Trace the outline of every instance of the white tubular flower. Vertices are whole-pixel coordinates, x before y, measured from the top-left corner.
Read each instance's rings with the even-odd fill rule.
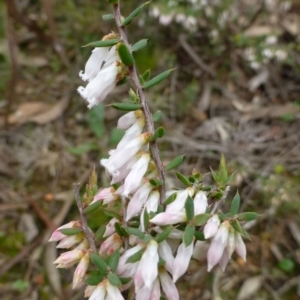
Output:
[[[88,269],[89,263],[90,262],[89,253],[86,253],[81,259],[74,273],[73,280],[73,289],[75,289],[83,280],[85,276]]]
[[[57,248],[66,249],[68,249],[76,244],[81,242],[83,239],[83,238],[82,234],[74,234],[76,235],[67,236],[61,240],[59,244],[55,247]]]
[[[107,293],[106,300],[124,300],[124,299],[120,291],[117,287],[110,284],[108,280],[107,282],[106,291]]]
[[[121,248],[123,243],[122,238],[116,233],[115,233],[109,237],[103,242],[102,243],[100,247],[99,254],[100,256],[105,258],[110,255],[116,250]]]
[[[192,188],[187,188],[187,189],[180,191],[177,192],[177,196],[174,202],[170,203],[166,208],[166,212],[172,212],[172,213],[181,211],[184,207],[188,195],[192,196],[194,191]]]
[[[131,168],[138,160],[139,159],[138,154],[134,156],[128,161],[128,162],[118,169],[118,172],[116,172],[113,174],[111,184],[119,183],[120,182],[124,180],[129,173],[131,169]]]
[[[196,195],[194,199],[194,209],[195,215],[201,214],[205,213],[208,205],[208,202],[206,194],[202,191],[199,191]]]
[[[97,285],[97,286],[92,292],[88,300],[105,300],[106,290],[105,286],[101,283]]]
[[[166,262],[165,267],[171,274],[173,270],[174,255],[173,257],[172,251],[169,245],[166,240],[165,240],[160,243],[159,242],[158,248],[158,252],[160,257]]]
[[[150,295],[150,300],[159,300],[161,299],[161,295],[159,279],[157,278],[156,278],[153,284]]]
[[[193,253],[194,244],[193,242],[188,246],[186,247],[184,243],[181,243],[177,251],[177,254],[174,260],[173,265],[173,272],[172,270],[173,278],[173,282],[175,283],[178,279],[180,277],[187,271],[189,264],[191,258]]]
[[[162,288],[168,300],[179,300],[179,294],[175,284],[174,283],[167,272],[164,270],[163,270],[159,272],[159,276]]]
[[[183,222],[187,221],[185,212],[163,212],[165,213],[160,213],[155,216],[154,218],[150,219],[150,222],[160,226],[166,225],[170,225],[182,222]]]
[[[125,144],[124,148],[115,150],[109,158],[110,159],[102,159],[101,161],[101,165],[104,166],[111,175],[119,175],[120,172],[117,170],[120,168],[128,162],[140,149],[142,145],[146,143],[151,135],[150,133],[145,133],[136,137],[132,140],[126,145]]]
[[[88,80],[89,81],[96,77],[96,76],[99,72],[107,57],[109,52],[109,48],[105,47],[100,47],[102,48],[95,48],[92,52],[92,53],[85,66],[85,72],[81,71],[80,70],[79,76],[80,76],[82,80],[86,81]]]
[[[246,260],[246,247],[243,240],[241,236],[238,232],[235,232],[235,251],[245,262]]]
[[[150,154],[148,153],[144,153],[140,158],[132,167],[130,172],[126,178],[124,182],[124,190],[122,195],[126,197],[133,192],[139,187],[146,172],[148,168],[148,166],[150,159]]]
[[[108,223],[106,226],[106,228],[105,232],[103,236],[104,238],[109,236],[113,234],[114,232],[115,234],[115,226],[114,226],[115,224],[121,222],[116,218],[112,218]]]
[[[220,224],[220,220],[218,216],[219,215],[213,215],[207,222],[207,223],[204,227],[204,233],[205,239],[207,239],[214,236],[217,232]]]
[[[222,223],[213,239],[207,254],[208,266],[208,272],[210,272],[213,267],[221,260],[223,253],[228,242],[229,230],[230,224],[226,221]]]
[[[135,296],[135,300],[150,300],[151,290],[146,287],[143,287],[141,288],[137,291]]]
[[[123,137],[119,143],[118,144],[116,149],[120,149],[124,148],[125,145],[129,143],[132,139],[141,134],[145,125],[145,119],[143,118],[139,118],[131,127],[127,129]]]
[[[72,221],[66,224],[61,226],[55,230],[48,241],[50,242],[55,241],[55,242],[60,241],[68,236],[60,232],[60,229],[73,228],[81,228],[81,222],[79,221]]]
[[[57,268],[67,268],[75,264],[85,255],[86,251],[78,249],[74,249],[74,250],[66,252],[60,255],[60,256],[52,263],[57,264]]]
[[[140,212],[148,197],[152,189],[152,188],[151,184],[147,183],[144,183],[134,194],[130,200],[127,208],[126,221],[128,221],[133,217]]]
[[[136,122],[137,118],[144,116],[143,112],[140,110],[136,110],[138,111],[132,111],[126,114],[119,118],[117,125],[117,128],[126,130],[127,129],[131,126]]]
[[[93,201],[89,204],[92,204],[98,201],[104,200],[103,201],[103,203],[106,204],[117,199],[117,197],[118,196],[114,195],[115,189],[113,187],[110,187],[106,188],[100,189],[94,197]]]
[[[158,268],[157,263],[158,265],[159,258],[157,250],[158,250],[158,245],[156,241],[154,240],[150,240],[147,245],[147,247],[141,258],[137,271],[134,277],[135,290],[136,292],[143,286],[144,286],[150,290],[151,290],[155,279],[157,278],[158,272]]]
[[[155,190],[151,192],[146,202],[146,206],[147,212],[156,212],[158,207],[159,202],[160,194],[157,190]]]
[[[91,108],[96,105],[102,102],[110,92],[114,89],[116,85],[116,81],[118,73],[118,67],[116,62],[106,68],[101,70],[94,79],[91,80],[85,88],[81,86],[77,89],[80,94],[83,98],[87,100],[88,104],[88,108]]]

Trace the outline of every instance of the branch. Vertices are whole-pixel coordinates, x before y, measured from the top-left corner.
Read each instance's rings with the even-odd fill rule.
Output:
[[[85,215],[83,209],[81,198],[79,192],[79,188],[80,184],[78,183],[74,183],[73,185],[75,198],[79,211],[82,224],[83,231],[91,249],[92,249],[93,252],[97,252],[95,241],[93,236],[88,226],[87,220]]]
[[[151,112],[150,111],[144,91],[138,77],[136,68],[134,64],[129,69],[130,77],[138,93],[146,120],[147,131],[154,134],[155,130]],[[150,143],[150,150],[155,164],[159,173],[160,180],[164,183],[162,185],[160,188],[160,203],[162,204],[164,199],[165,193],[165,174],[164,167],[159,155],[159,151],[156,140]],[[114,5],[114,15],[120,36],[123,42],[129,50],[131,47],[129,43],[127,36],[123,26],[122,25],[121,20],[120,3]]]

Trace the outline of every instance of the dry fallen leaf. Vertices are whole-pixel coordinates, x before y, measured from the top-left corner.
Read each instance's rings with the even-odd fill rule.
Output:
[[[245,280],[238,294],[237,299],[238,300],[243,300],[248,298],[254,295],[259,290],[263,283],[263,276],[261,275],[257,276],[256,276],[246,279],[248,280]]]

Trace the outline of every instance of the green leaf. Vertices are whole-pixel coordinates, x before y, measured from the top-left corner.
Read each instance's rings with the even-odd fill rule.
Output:
[[[178,172],[175,173],[177,177],[185,186],[190,187],[191,185],[191,184],[187,177],[182,174]]]
[[[114,128],[111,133],[109,143],[114,146],[118,144],[123,137],[125,133],[125,131],[121,129],[115,128]]]
[[[228,179],[227,177],[227,173],[226,169],[221,169],[219,172],[218,179],[219,177],[219,183],[225,184],[226,183]]]
[[[279,261],[278,266],[281,270],[287,273],[291,272],[295,269],[296,265],[294,261],[292,259],[288,258],[283,258],[283,259]]]
[[[104,260],[102,258],[101,259],[99,255],[95,253],[91,253],[90,256],[91,260],[96,267],[97,267],[99,271],[101,271],[105,273],[107,272],[107,267],[108,267]]]
[[[164,212],[164,207],[160,204],[159,203],[157,210],[157,214]]]
[[[177,197],[177,193],[175,192],[169,196],[164,202],[164,205],[168,205],[175,201],[176,197]]]
[[[162,241],[166,240],[172,231],[173,230],[173,226],[171,225],[167,225],[163,230],[162,232],[156,235],[155,239],[157,243],[161,243]]]
[[[251,221],[257,219],[259,216],[260,215],[254,212],[245,212],[240,214],[239,213],[238,217],[240,221]]]
[[[104,21],[108,21],[109,20],[114,19],[114,15],[112,14],[106,14],[102,16],[102,18]]]
[[[126,229],[125,227],[125,231],[129,234],[135,235],[136,236],[140,238],[140,239],[144,239],[144,235],[145,236],[143,232],[136,228],[131,227],[127,227]]]
[[[157,187],[161,186],[163,183],[160,179],[154,178],[153,178],[149,180],[149,182],[152,186]]]
[[[110,217],[114,217],[118,219],[121,219],[122,217],[120,214],[114,211],[107,208],[105,208],[101,207],[101,209],[106,215]]]
[[[131,48],[132,52],[134,52],[138,51],[143,48],[147,45],[147,39],[143,39],[134,44]],[[145,79],[144,74],[143,77],[146,82],[149,78],[148,76],[148,79]],[[150,76],[150,72],[149,70],[145,72],[149,72],[149,76]]]
[[[151,2],[149,1],[143,4],[138,7],[126,17],[122,23],[122,26],[125,26],[131,23],[133,19],[139,15],[145,6],[149,4]]]
[[[118,287],[122,286],[122,283],[118,277],[118,276],[112,273],[111,273],[107,275],[107,278],[110,284],[114,286]]]
[[[158,138],[164,137],[163,136],[165,131],[163,127],[158,127],[160,128],[157,128],[152,136],[151,135],[150,142],[154,141]]]
[[[120,39],[111,39],[107,40],[103,40],[92,42],[82,47],[110,47],[116,45],[119,41],[120,43]]]
[[[95,286],[102,282],[104,278],[104,276],[100,274],[98,275],[92,275],[87,277],[85,281],[86,284],[91,286]]]
[[[145,244],[146,242],[146,245],[149,241],[153,239],[151,235],[149,234],[145,234],[145,236],[143,240]]]
[[[238,192],[237,192],[232,201],[231,205],[231,209],[230,211],[232,215],[234,215],[238,213],[240,205],[240,196]]]
[[[128,82],[128,77],[124,77],[124,78],[119,80],[116,85],[116,86],[120,86]]]
[[[68,147],[67,149],[71,154],[76,155],[81,155],[90,152],[92,150],[97,150],[99,149],[97,144],[93,142],[86,142],[88,143],[84,143],[76,147]]]
[[[193,199],[189,196],[188,196],[185,203],[185,209],[187,220],[190,221],[193,219],[194,215],[194,204]]]
[[[145,209],[143,217],[144,228],[147,228],[149,224],[149,215],[147,211],[147,209]]]
[[[124,111],[134,111],[142,108],[142,105],[141,104],[133,103],[115,103],[111,104],[112,107],[119,110]]]
[[[100,240],[102,239],[104,234],[106,230],[106,225],[104,224],[102,224],[96,232],[95,235],[96,240]]]
[[[58,230],[63,234],[69,236],[75,235],[83,231],[82,230],[81,228],[66,228]]]
[[[125,44],[121,43],[118,48],[118,53],[120,58],[124,65],[131,67],[134,63],[134,59],[130,51]]]
[[[124,237],[129,235],[127,233],[121,225],[121,224],[117,222],[114,226],[116,231],[120,237]]]
[[[203,213],[205,214],[199,214],[195,216],[194,217],[192,221],[192,224],[196,225],[194,226],[199,226],[203,225],[210,219],[211,215],[209,214]]]
[[[204,241],[205,240],[204,233],[200,231],[195,231],[194,235],[196,239],[197,240]]]
[[[195,230],[195,226],[189,225],[187,225],[185,229],[183,237],[183,241],[186,247],[188,247],[193,242],[194,238]]]
[[[156,122],[160,121],[162,117],[162,112],[160,111],[156,111],[153,115],[153,121]]]
[[[108,261],[108,265],[114,273],[117,268],[119,262],[120,256],[120,252],[118,248],[117,250],[116,250],[109,256]]]
[[[119,277],[120,282],[121,280],[122,285],[124,285],[128,283],[132,280],[132,278],[126,277]]]
[[[167,165],[165,168],[166,171],[169,171],[177,167],[184,161],[185,155],[180,155],[175,158],[169,163]]]
[[[217,184],[219,181],[218,174],[214,171],[211,169],[211,171],[213,178]]]
[[[174,69],[170,69],[170,70],[165,71],[162,73],[153,78],[144,84],[143,88],[146,89],[147,89],[154,86],[158,84],[168,77],[170,73],[174,71]]]
[[[142,248],[141,250],[140,250],[131,256],[126,260],[126,263],[134,263],[140,261],[140,260],[142,256],[144,251],[143,250]]]
[[[96,210],[101,206],[102,202],[100,199],[99,201],[97,201],[94,203],[89,205],[84,209],[84,213],[88,213],[92,212]]]

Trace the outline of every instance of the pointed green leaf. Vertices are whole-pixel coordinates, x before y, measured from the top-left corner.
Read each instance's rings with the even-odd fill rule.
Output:
[[[204,241],[205,240],[204,233],[200,231],[195,231],[194,235],[196,239],[197,240]]]
[[[122,23],[122,26],[125,26],[131,23],[133,19],[139,15],[145,6],[149,4],[151,2],[149,1],[145,3],[136,8],[132,13],[130,13],[128,17],[126,17]]]
[[[239,221],[235,219],[230,222],[230,223],[233,228],[239,233],[242,234],[243,231],[241,226],[239,222],[237,222]]]
[[[244,221],[251,221],[257,219],[259,216],[260,215],[254,212],[245,212],[238,215],[239,220]]]
[[[194,238],[195,230],[195,226],[189,225],[187,225],[185,229],[183,237],[183,241],[186,247],[188,247],[193,242]]]
[[[146,242],[146,245],[149,241],[153,239],[151,235],[149,234],[145,234],[145,236],[143,240],[145,244]]]
[[[175,173],[177,177],[185,186],[190,187],[191,185],[191,184],[187,177],[182,174],[178,172]]]
[[[211,171],[213,178],[217,184],[219,181],[218,174],[214,171],[211,169]]]
[[[128,77],[124,77],[124,78],[120,80],[117,82],[117,86],[120,86],[128,82]]]
[[[231,205],[231,209],[230,211],[232,214],[233,215],[237,214],[239,210],[240,204],[240,196],[238,192],[237,192],[232,201]]]
[[[169,163],[167,165],[165,168],[166,171],[169,171],[177,167],[184,161],[185,155],[180,155],[178,156]]]
[[[226,183],[228,179],[227,177],[227,173],[226,169],[221,169],[219,172],[218,179],[219,177],[219,183],[225,184]]]
[[[162,73],[153,78],[144,84],[143,88],[146,89],[147,89],[156,85],[161,82],[168,77],[170,73],[174,71],[174,69],[170,69],[170,70],[165,71]]]
[[[153,121],[156,122],[160,121],[162,117],[162,112],[160,111],[156,111],[153,115]]]
[[[75,235],[83,231],[82,230],[81,228],[66,228],[58,230],[63,234],[69,236]]]
[[[120,257],[120,253],[119,249],[115,250],[109,257],[108,261],[108,265],[114,273],[117,268],[119,261]]]
[[[118,48],[118,53],[120,58],[124,65],[131,67],[134,63],[134,59],[130,51],[125,44],[121,43]]]
[[[187,220],[190,221],[193,219],[194,215],[194,204],[193,199],[189,196],[188,196],[185,203],[185,209]]]
[[[157,128],[152,136],[151,135],[150,142],[154,141],[158,138],[159,138],[163,137],[164,133],[164,128],[162,127],[158,127],[160,128]]]
[[[104,278],[104,276],[99,274],[100,275],[91,275],[86,278],[85,282],[86,284],[91,286],[95,286],[102,282]]]
[[[106,230],[106,225],[104,224],[102,224],[96,232],[95,235],[96,240],[98,240],[102,239],[104,234]]]
[[[177,193],[175,192],[169,196],[164,202],[165,205],[169,205],[170,203],[174,202],[177,196]]]
[[[122,217],[120,214],[115,211],[112,210],[107,208],[101,207],[101,209],[106,215],[110,217],[114,217],[118,219],[121,219]]]
[[[120,39],[110,39],[106,40],[103,40],[92,42],[82,47],[110,47],[116,45],[119,41],[120,43]]]
[[[199,226],[203,225],[210,219],[211,215],[209,214],[203,213],[205,214],[199,214],[195,216],[194,217],[192,221],[192,224],[196,225],[194,226]]]
[[[127,227],[126,229],[125,227],[125,231],[129,234],[131,234],[136,236],[140,238],[140,239],[144,239],[145,236],[143,232],[136,228],[131,227]]]
[[[147,45],[147,39],[143,39],[134,44],[131,48],[132,52],[134,52],[138,51],[143,48]],[[146,81],[150,78],[148,77],[146,80],[143,74],[144,81],[145,80]],[[150,76],[150,72],[149,70],[145,72],[149,72],[149,77]]]
[[[134,111],[142,108],[142,105],[141,104],[133,103],[115,103],[111,104],[112,107],[119,110],[126,111]]]
[[[147,228],[149,224],[149,215],[147,211],[147,209],[145,209],[143,217],[144,228]]]
[[[96,210],[101,206],[102,202],[100,199],[99,201],[97,201],[94,203],[89,205],[84,209],[84,213],[90,213]]]
[[[160,179],[154,178],[153,178],[149,180],[149,182],[152,186],[157,187],[161,186],[163,183]]]
[[[155,239],[157,243],[161,243],[162,241],[166,240],[172,231],[173,230],[173,226],[171,225],[169,225],[165,227],[162,232],[156,235]]]
[[[126,277],[119,277],[120,282],[121,280],[122,285],[124,285],[128,283],[132,280],[132,278]]]
[[[91,253],[90,256],[91,260],[96,267],[97,267],[99,271],[101,271],[105,273],[107,272],[107,267],[108,267],[104,260],[102,258],[101,259],[99,255],[95,253]]]
[[[112,14],[106,14],[102,16],[102,18],[104,21],[108,21],[109,20],[114,19],[114,15]]]
[[[88,113],[88,117],[87,121],[90,128],[97,137],[100,138],[104,135],[105,130],[104,121],[105,112],[104,111],[104,106],[103,104],[99,104],[91,109]]]
[[[110,284],[117,287],[121,287],[122,285],[122,283],[116,274],[111,273],[107,275],[107,278]]]
[[[116,231],[120,237],[124,237],[128,236],[127,232],[126,232],[119,222],[116,222],[114,226]]]
[[[131,256],[126,260],[126,263],[136,263],[134,262],[140,261],[141,258],[143,254],[144,250],[142,249],[140,250]]]

